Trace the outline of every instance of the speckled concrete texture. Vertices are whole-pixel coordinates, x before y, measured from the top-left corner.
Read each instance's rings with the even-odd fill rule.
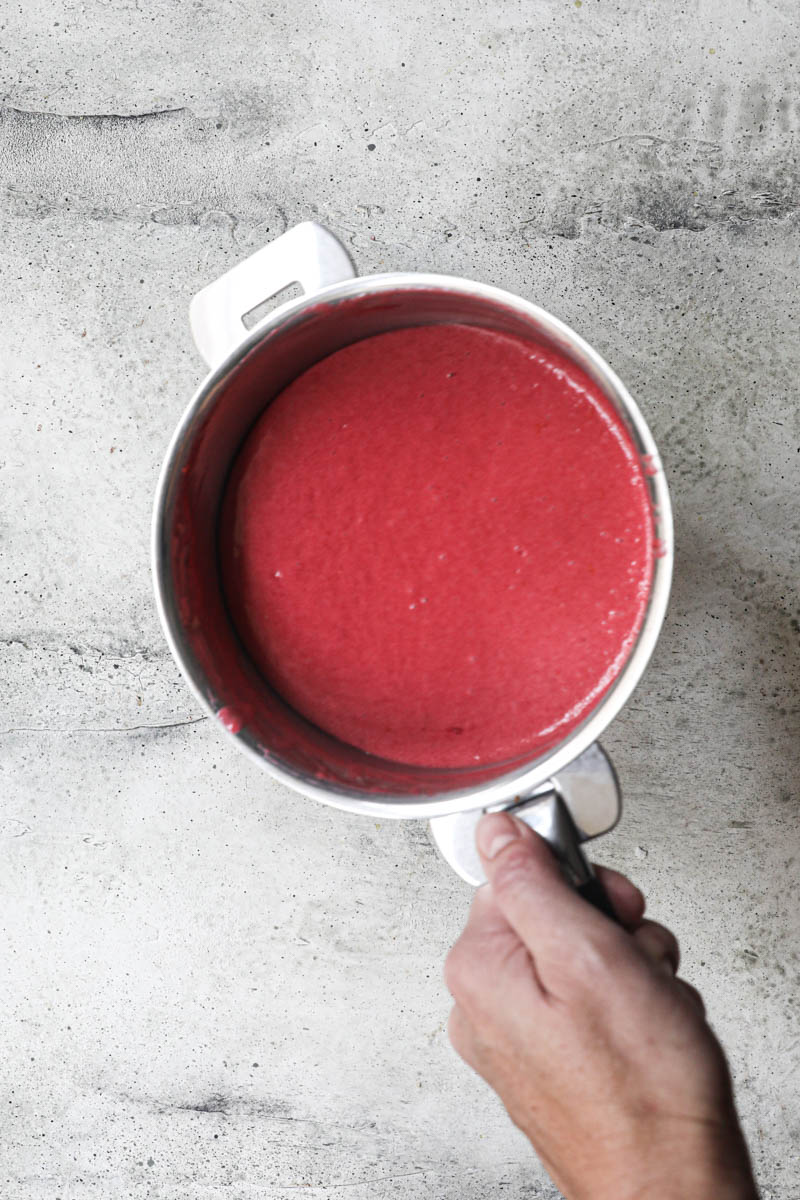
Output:
[[[360,270],[431,269],[490,281],[534,299],[576,327],[608,357],[639,399],[662,449],[674,493],[678,554],[673,601],[662,640],[644,682],[605,738],[626,789],[626,816],[596,856],[628,872],[648,891],[652,912],[680,932],[687,976],[701,988],[728,1051],[765,1200],[800,1198],[800,761],[798,543],[800,232],[800,111],[796,77],[800,14],[793,0],[703,0],[655,5],[629,0],[465,0],[358,5],[346,0],[217,0],[181,4],[158,0],[29,0],[0,10],[0,207],[3,251],[0,436],[3,719],[0,746],[2,1105],[0,1191],[9,1200],[289,1200],[293,1196],[459,1200],[551,1198],[557,1194],[494,1099],[447,1048],[441,960],[463,921],[470,893],[435,856],[423,826],[350,817],[292,796],[243,759],[198,712],[164,646],[151,599],[147,538],[155,479],[171,430],[204,369],[188,335],[187,304],[194,291],[288,226],[312,216],[344,238]]]

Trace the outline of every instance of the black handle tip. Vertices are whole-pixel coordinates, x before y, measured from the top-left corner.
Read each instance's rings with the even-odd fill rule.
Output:
[[[612,905],[609,897],[601,882],[595,876],[576,889],[584,899],[614,922],[620,924],[619,918]]]

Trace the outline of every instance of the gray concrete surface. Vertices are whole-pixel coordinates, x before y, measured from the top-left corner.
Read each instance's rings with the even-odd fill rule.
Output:
[[[313,216],[346,239],[361,271],[434,268],[487,280],[534,298],[578,328],[606,354],[638,396],[664,452],[677,513],[677,578],[666,630],[646,679],[606,737],[628,796],[625,819],[597,856],[633,875],[683,940],[686,975],[705,991],[712,1020],[728,1048],[764,1198],[800,1198],[800,793],[798,789],[798,399],[800,280],[800,104],[796,87],[800,14],[792,0],[703,0],[654,6],[631,0],[455,0],[451,3],[254,0],[32,0],[0,9],[2,627],[0,1079],[0,1192],[10,1200],[246,1200],[294,1197],[511,1200],[557,1194],[496,1102],[447,1049],[441,959],[461,925],[470,895],[431,851],[423,826],[358,820],[304,801],[267,781],[202,719],[167,654],[152,605],[147,534],[155,479],[168,437],[203,368],[188,336],[187,301],[200,286],[289,225]]]

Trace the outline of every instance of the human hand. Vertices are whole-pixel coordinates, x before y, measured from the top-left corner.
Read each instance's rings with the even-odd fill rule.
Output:
[[[758,1200],[738,1120],[725,1056],[706,1020],[700,995],[676,975],[680,953],[675,937],[661,925],[643,919],[645,903],[641,892],[620,873],[597,868],[622,925],[618,926],[589,905],[566,883],[547,844],[521,822],[505,813],[483,817],[476,836],[488,883],[476,893],[466,928],[446,959],[445,979],[455,1001],[448,1032],[454,1048],[497,1092],[513,1120],[528,1137],[557,1185],[569,1200]]]

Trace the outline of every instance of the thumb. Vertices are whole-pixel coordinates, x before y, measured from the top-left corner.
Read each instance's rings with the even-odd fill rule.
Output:
[[[483,817],[477,828],[477,846],[496,904],[517,934],[537,960],[564,956],[565,942],[575,941],[590,935],[603,936],[615,927],[576,893],[564,878],[553,853],[542,838],[521,821],[507,813],[495,813]]]

